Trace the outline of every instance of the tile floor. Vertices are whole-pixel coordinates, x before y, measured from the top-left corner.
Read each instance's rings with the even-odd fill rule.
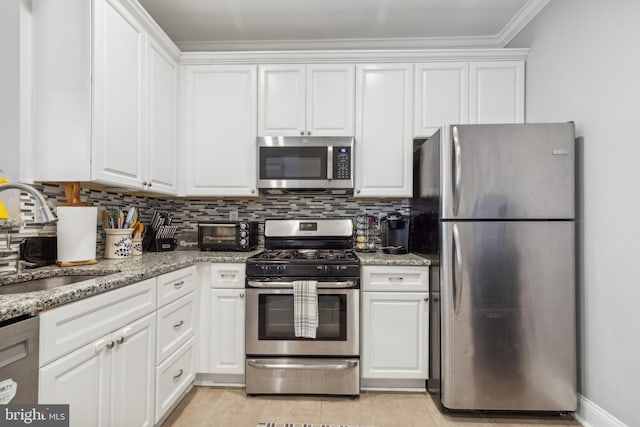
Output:
[[[259,422],[282,422],[342,424],[382,427],[448,427],[452,426],[473,427],[477,426],[490,427],[528,426],[563,427],[581,425],[573,419],[555,417],[535,418],[479,415],[467,416],[442,415],[430,395],[425,393],[362,393],[359,399],[323,397],[259,396],[247,397],[242,388],[224,388],[194,387],[161,427],[254,427]]]

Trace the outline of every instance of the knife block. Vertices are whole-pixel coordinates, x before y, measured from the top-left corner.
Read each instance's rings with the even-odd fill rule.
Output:
[[[156,252],[171,251],[175,250],[177,246],[177,241],[173,238],[154,238],[151,242],[151,244],[148,250],[152,252]]]

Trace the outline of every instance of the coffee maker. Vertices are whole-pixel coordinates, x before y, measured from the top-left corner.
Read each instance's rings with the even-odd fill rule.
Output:
[[[393,212],[380,219],[382,252],[390,254],[404,254],[408,253],[409,241],[409,218],[406,218],[398,212]]]

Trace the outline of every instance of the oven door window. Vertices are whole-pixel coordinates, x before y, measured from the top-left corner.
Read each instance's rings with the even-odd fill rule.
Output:
[[[327,179],[327,147],[260,147],[260,179],[269,180],[312,180]]]
[[[295,337],[294,328],[293,294],[260,294],[259,299],[259,327],[258,336],[260,340],[310,340],[307,338]],[[341,294],[336,295],[326,294],[318,294],[318,311],[319,321],[315,340],[346,341],[347,337],[346,305],[347,295]]]
[[[237,233],[235,225],[228,226],[224,225],[222,226],[214,226],[204,227],[203,232],[202,243],[231,243],[235,242]]]

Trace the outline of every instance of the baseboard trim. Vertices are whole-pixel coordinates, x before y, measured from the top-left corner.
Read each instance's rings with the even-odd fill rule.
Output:
[[[585,427],[630,427],[608,412],[596,404],[580,394],[578,394],[578,408],[573,417]]]

